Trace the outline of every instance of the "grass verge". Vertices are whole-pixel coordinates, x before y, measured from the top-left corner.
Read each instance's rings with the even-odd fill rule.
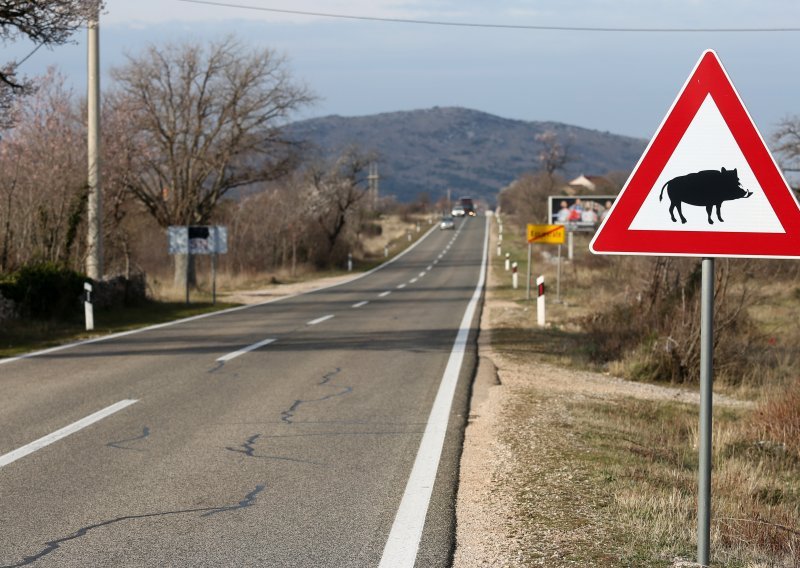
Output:
[[[604,299],[625,290],[604,290],[601,281],[592,282],[592,270],[567,265],[562,291],[563,304],[548,305],[548,328],[536,328],[535,302],[525,300],[525,287],[513,291],[502,257],[494,257],[490,307],[493,311],[491,341],[507,392],[499,442],[513,457],[513,466],[501,480],[510,487],[513,516],[508,533],[515,556],[513,566],[601,566],[660,567],[691,566],[696,552],[698,405],[671,400],[673,394],[697,389],[645,385],[613,391],[613,381],[596,391],[579,382],[577,368],[592,371],[608,370],[592,357],[592,344],[575,321],[588,315]],[[712,493],[712,565],[747,568],[800,568],[800,406],[800,385],[774,384],[771,396],[760,396],[755,404],[715,405],[714,415]],[[554,266],[539,259],[540,270],[552,282]],[[629,394],[638,390],[661,393],[647,398]],[[519,258],[524,250],[520,245],[506,248]],[[601,375],[592,374],[589,383],[603,382]],[[519,379],[502,374],[516,368]]]

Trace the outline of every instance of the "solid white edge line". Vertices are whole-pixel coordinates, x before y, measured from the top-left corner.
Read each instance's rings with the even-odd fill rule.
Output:
[[[384,549],[379,568],[413,568],[415,563],[445,438],[452,403],[465,353],[471,324],[485,283],[488,250],[489,220],[487,216],[482,261],[478,283],[465,311],[430,414],[408,482]]]
[[[388,261],[376,267],[345,281],[339,282],[318,288],[281,297],[254,304],[244,305],[218,311],[198,315],[128,331],[116,333],[81,341],[66,344],[13,357],[0,359],[0,365],[37,357],[79,346],[101,342],[190,322],[210,317],[218,316],[286,300],[300,296],[330,289],[353,282],[370,275],[390,265],[410,252],[435,231],[437,225],[434,225],[412,245]]]
[[[336,317],[332,314],[330,314],[315,319],[308,322],[307,323],[309,326],[318,324],[333,318]]]
[[[277,339],[271,338],[256,343],[218,358],[215,360],[218,362],[226,362],[231,360],[246,353],[257,349],[268,344],[273,343]]]
[[[137,402],[137,400],[131,399],[126,399],[120,401],[45,436],[17,449],[0,456],[0,467],[5,466],[74,433],[119,411]]]
[[[377,296],[380,297],[385,297],[392,293],[390,292],[392,291],[384,291]]]
[[[359,308],[363,306],[368,304],[369,302],[365,300],[352,305],[351,307],[354,308]]]

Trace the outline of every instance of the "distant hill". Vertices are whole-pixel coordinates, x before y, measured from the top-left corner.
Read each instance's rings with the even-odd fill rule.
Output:
[[[541,147],[536,141],[536,135],[548,131],[555,132],[562,144],[568,145],[571,159],[563,173],[568,179],[582,174],[603,174],[614,171],[631,171],[647,146],[644,140],[553,122],[530,122],[508,119],[471,109],[434,107],[430,109],[387,113],[355,117],[330,116],[295,122],[289,126],[290,135],[295,139],[309,141],[325,155],[335,153],[350,145],[356,145],[364,151],[375,151],[379,154],[380,192],[382,196],[393,195],[401,202],[413,201],[421,192],[427,192],[432,200],[438,200],[451,188],[453,197],[468,195],[494,203],[498,191],[524,172],[533,171],[539,167],[538,157]]]

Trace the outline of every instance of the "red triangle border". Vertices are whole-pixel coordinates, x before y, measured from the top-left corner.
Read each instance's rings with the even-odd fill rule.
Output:
[[[590,244],[590,250],[596,254],[620,254],[668,256],[741,257],[800,258],[800,207],[714,51],[705,51],[699,61]],[[637,230],[628,228],[708,95],[713,99],[786,233],[756,233],[744,232]]]

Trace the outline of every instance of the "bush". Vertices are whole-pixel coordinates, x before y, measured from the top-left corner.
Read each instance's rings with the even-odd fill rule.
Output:
[[[583,319],[580,323],[590,340],[589,351],[594,361],[604,364],[615,361],[624,362],[626,377],[638,380],[666,380],[677,383],[698,381],[700,358],[700,301],[701,275],[700,264],[697,260],[660,258],[639,267],[639,275],[629,274],[629,279],[644,282],[640,291],[625,298],[622,303],[610,306]],[[715,273],[714,341],[715,377],[728,385],[737,385],[751,379],[754,361],[770,366],[771,361],[762,361],[766,340],[758,331],[748,315],[748,308],[754,301],[749,291],[747,265],[740,264],[734,270],[729,261],[720,261]]]
[[[88,279],[83,275],[54,263],[45,262],[26,265],[0,282],[0,292],[4,297],[13,301],[22,316],[43,320],[68,319],[79,313],[84,282]]]

